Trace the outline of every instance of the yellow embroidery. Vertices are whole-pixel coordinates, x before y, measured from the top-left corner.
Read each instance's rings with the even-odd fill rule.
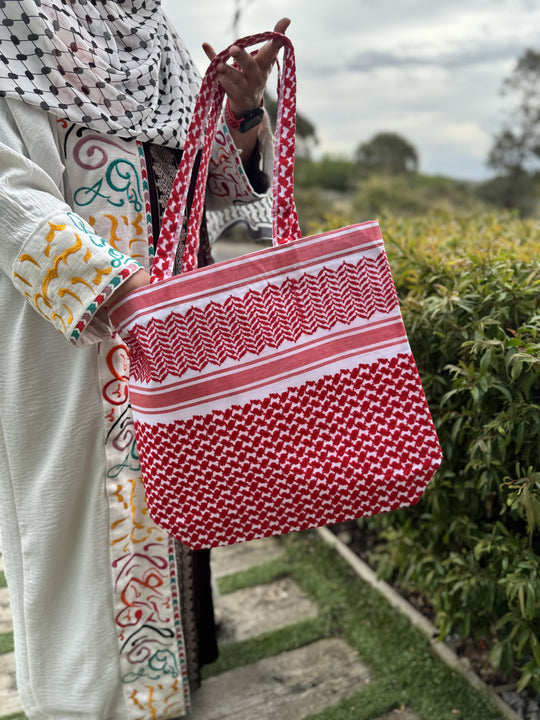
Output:
[[[142,213],[138,213],[137,217],[131,224],[136,230],[138,236],[143,234],[143,229],[141,225],[142,217]],[[130,244],[135,241],[137,240],[135,239],[130,241]]]
[[[83,279],[83,278],[78,276],[74,276],[71,280],[70,283],[73,285],[79,284],[83,284],[85,286],[90,290],[93,292],[93,290],[90,284]]]
[[[40,270],[42,268],[41,267],[35,258],[27,254],[24,254],[19,257],[19,261],[22,262],[29,261],[36,265]]]
[[[61,262],[67,267],[70,256],[77,254],[83,246],[81,238],[74,232],[75,242],[69,247],[52,257],[52,266],[45,274],[38,292],[34,292],[33,299],[34,304],[40,313],[65,329],[73,322],[73,313],[70,307],[65,303],[61,306],[66,310],[65,318],[57,312],[52,313],[53,304],[49,295],[51,291],[53,281],[59,279],[59,269]],[[49,222],[49,231],[45,238],[44,256],[51,262],[50,258],[54,241],[59,233],[66,229],[66,224],[57,224]],[[24,253],[19,256],[20,264],[30,263],[41,270],[42,266],[38,260],[30,254]],[[66,288],[60,287],[57,291],[60,298],[68,295],[82,305],[82,301],[79,296]],[[14,273],[14,277],[18,279],[29,287],[33,287],[33,283],[19,273]],[[90,260],[91,253],[87,250],[86,254]]]
[[[69,325],[72,324],[73,320],[73,314],[70,308],[65,304],[63,304],[63,306],[67,312],[68,314],[67,324]]]
[[[154,719],[157,715],[157,710],[154,704],[153,705],[154,695],[154,688],[151,686],[146,686],[149,691],[149,693],[148,706],[151,713],[151,717]]]
[[[109,268],[102,269],[96,268],[96,275],[93,281],[93,283],[97,286],[101,284],[103,277],[104,276],[109,275],[112,271],[112,267],[107,267]]]
[[[96,254],[92,249],[92,244],[83,242],[85,229],[80,233],[73,230],[69,223],[59,223],[49,222],[41,249],[42,257],[27,252],[20,255],[18,261],[23,268],[28,268],[28,272],[21,270],[12,274],[15,279],[29,288],[28,297],[43,316],[54,323],[60,332],[64,332],[75,323],[80,314],[96,297],[96,289],[107,283],[107,278],[113,274],[113,270],[121,265],[123,260],[121,254],[112,247],[108,251],[103,239],[90,238],[96,246],[104,249],[108,256],[102,261],[103,267],[96,267]],[[69,271],[73,268],[78,270],[80,274],[74,275]],[[87,267],[90,274],[80,269],[83,264]],[[81,286],[78,293],[73,286]],[[66,239],[70,246],[66,248]]]
[[[127,539],[128,539],[129,535],[127,534],[123,536],[115,539],[110,543],[111,548],[112,547],[116,546],[115,545],[120,543]],[[127,548],[125,545],[123,549],[125,553]]]
[[[117,489],[115,493],[113,493],[113,496],[117,498],[118,502],[123,505],[123,506],[126,510],[128,507],[127,503],[124,498],[124,497],[121,492],[122,488],[122,485],[118,484],[117,485]]]
[[[115,250],[119,251],[120,249],[118,245],[123,240],[117,235],[118,223],[118,219],[114,216],[109,214],[105,214],[104,217],[110,220],[111,224],[109,239],[110,244],[114,247]]]
[[[118,217],[110,213],[106,213],[96,219],[95,217],[90,218],[90,223],[98,235],[107,239],[111,246],[116,250],[130,256],[135,259],[147,257],[147,242],[144,236],[145,232],[142,223],[144,219],[142,213],[138,212],[134,220],[130,220],[128,215],[122,215]],[[140,248],[132,249],[133,243],[141,243]],[[134,228],[135,233],[135,237],[129,237],[133,233],[129,231],[129,227]],[[128,237],[122,237],[125,233]]]
[[[49,257],[51,245],[55,238],[57,233],[62,231],[66,229],[66,224],[59,225],[55,224],[49,222],[50,230],[46,237],[47,246],[44,251],[45,256]]]
[[[65,288],[60,288],[59,292],[58,293],[59,297],[63,298],[66,294],[72,297],[82,305],[82,301],[81,300],[76,294],[69,290]],[[68,306],[63,306],[66,307]]]
[[[65,331],[66,325],[62,317],[57,313],[53,313],[51,316],[51,320],[54,322],[59,321],[62,325]],[[42,314],[46,317],[45,313],[38,307],[38,308]]]
[[[19,274],[15,272],[13,275],[16,278],[20,280],[24,283],[30,287],[32,286],[31,283],[24,278]]]
[[[132,694],[129,697],[129,699],[133,701],[136,706],[142,709],[143,709],[143,707],[139,702],[137,698],[138,693],[137,690],[133,690]]]
[[[178,678],[176,678],[172,686],[172,693],[169,695],[165,697],[164,701],[167,705],[172,698],[174,700],[178,698],[175,697],[178,690]]]
[[[140,476],[136,478],[129,478],[128,482],[131,486],[130,506],[131,512],[131,542],[135,544],[139,544],[147,541],[152,534],[161,531],[153,524],[148,525],[136,518],[147,513],[147,507],[144,498],[144,491],[142,483],[142,479]],[[160,543],[165,539],[160,535],[154,539]],[[138,500],[139,508],[137,505]]]

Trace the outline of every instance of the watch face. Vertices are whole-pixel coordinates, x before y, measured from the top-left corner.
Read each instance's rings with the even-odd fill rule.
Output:
[[[262,107],[259,107],[244,116],[241,124],[239,130],[241,133],[245,133],[255,127],[261,122],[264,115],[264,111]]]

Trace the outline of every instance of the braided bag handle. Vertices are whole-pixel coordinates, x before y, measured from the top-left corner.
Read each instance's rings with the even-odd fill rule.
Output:
[[[217,78],[217,64],[228,61],[230,49],[225,49],[212,60],[203,79],[187,135],[182,158],[162,221],[161,231],[151,273],[151,283],[171,278],[185,213],[190,182],[198,151],[202,151],[193,201],[191,207],[182,269],[183,273],[196,268],[200,226],[203,214],[206,186],[210,157],[220,118],[225,94]],[[278,81],[278,105],[273,172],[273,202],[272,206],[273,244],[278,245],[301,238],[293,195],[296,109],[296,72],[293,45],[287,36],[273,32],[265,32],[240,39],[233,45],[243,48],[273,39],[280,39],[284,44],[283,66]]]

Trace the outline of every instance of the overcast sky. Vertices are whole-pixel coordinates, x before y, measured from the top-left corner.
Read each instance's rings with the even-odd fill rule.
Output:
[[[540,3],[534,0],[405,0],[242,0],[244,9],[240,27],[241,36],[271,28],[281,16],[291,17],[289,33],[296,50],[298,85],[298,109],[317,127],[320,153],[351,156],[357,146],[380,131],[395,131],[410,141],[419,152],[421,172],[478,180],[490,175],[484,163],[494,135],[504,121],[505,101],[499,90],[525,48],[540,50]],[[232,22],[237,0],[197,0],[187,3],[177,0],[162,0],[164,9],[189,48],[202,72],[208,64],[200,46],[206,40],[220,51],[233,40]]]

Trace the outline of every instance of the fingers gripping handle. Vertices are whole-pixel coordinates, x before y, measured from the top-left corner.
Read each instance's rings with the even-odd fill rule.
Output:
[[[226,49],[212,60],[203,79],[188,131],[182,158],[163,219],[156,255],[153,265],[151,282],[155,282],[172,276],[176,251],[184,219],[190,182],[198,151],[202,151],[196,183],[196,189],[190,212],[190,218],[182,272],[196,268],[199,230],[203,212],[205,190],[210,156],[221,114],[224,92],[217,78],[217,64],[228,61],[230,49]],[[278,33],[266,32],[240,39],[233,44],[242,48],[270,40],[279,40],[284,46],[283,68],[278,83],[278,106],[273,173],[273,243],[277,245],[300,237],[293,192],[296,103],[296,77],[294,51],[289,38]]]

